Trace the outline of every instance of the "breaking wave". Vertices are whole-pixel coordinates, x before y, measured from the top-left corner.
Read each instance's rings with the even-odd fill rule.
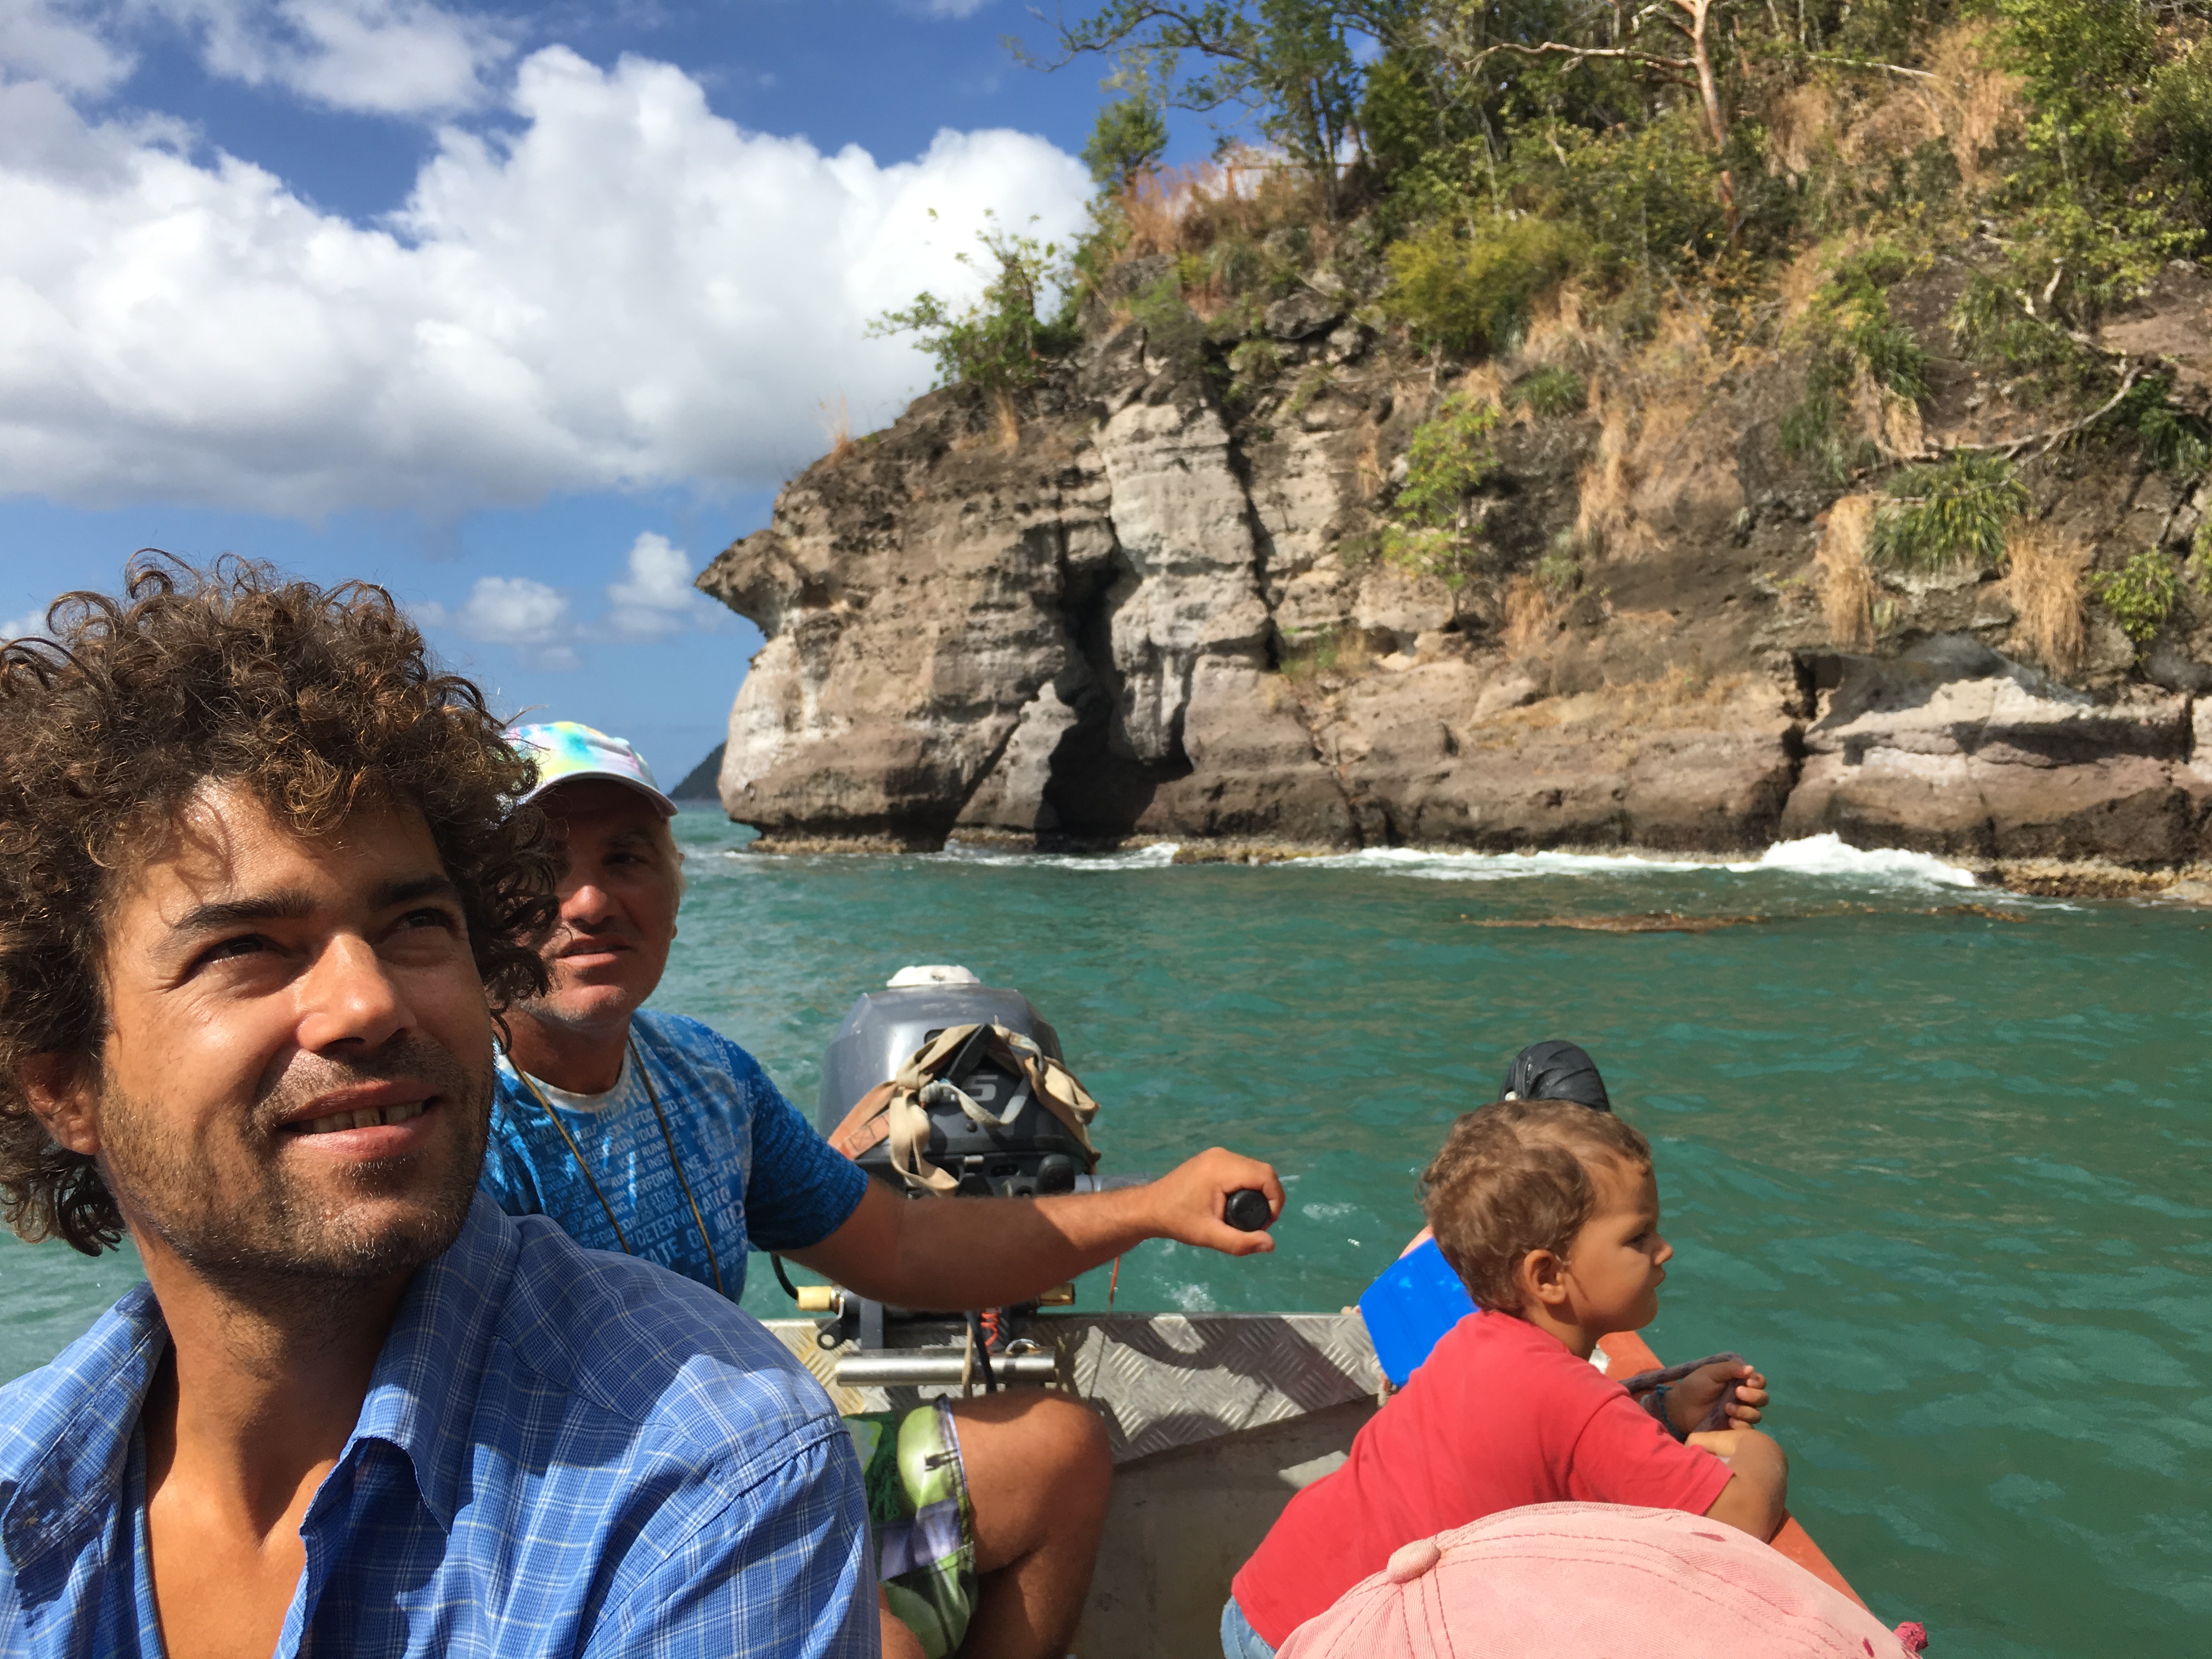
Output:
[[[1978,884],[1973,873],[1928,854],[1896,849],[1864,850],[1850,847],[1831,833],[1773,845],[1755,860],[1747,861],[1544,852],[1501,854],[1381,848],[1295,861],[1295,868],[1367,869],[1425,879],[1486,882],[1578,874],[1620,876],[1719,870],[1739,875],[1781,873],[1864,882],[1970,888]]]
[[[1129,871],[1164,867],[1172,864],[1179,844],[1163,842],[1120,852],[1091,855],[1022,852],[964,844],[951,840],[940,853],[917,855],[924,861],[1007,867],[1032,867],[1095,872]]]
[[[1394,874],[1437,880],[1490,881],[1582,873],[1620,875],[1648,872],[1681,872],[1715,867],[1712,860],[1672,860],[1629,855],[1553,853],[1503,854],[1457,853],[1405,848],[1370,848],[1354,853],[1299,860],[1285,867],[1377,870]]]
[[[1844,843],[1837,834],[1830,833],[1771,846],[1756,861],[1728,864],[1725,867],[1739,874],[1781,870],[1802,874],[1917,882],[1949,887],[1973,887],[1978,884],[1974,874],[1931,855],[1899,849],[1859,849]]]
[[[1580,875],[1619,877],[1710,872],[1746,875],[1783,874],[1851,882],[1956,889],[1977,886],[1975,874],[1928,854],[1897,849],[1859,849],[1831,833],[1772,845],[1754,860],[1552,852],[1493,854],[1390,848],[1280,860],[1261,867],[1279,870],[1361,870],[1429,880],[1489,882]],[[939,852],[901,855],[925,863],[1100,872],[1160,870],[1174,864],[1180,843],[1163,842],[1114,853],[1087,854],[1030,852],[963,843],[955,840]],[[728,857],[742,865],[750,856],[732,848]],[[1202,867],[1238,868],[1233,860]]]

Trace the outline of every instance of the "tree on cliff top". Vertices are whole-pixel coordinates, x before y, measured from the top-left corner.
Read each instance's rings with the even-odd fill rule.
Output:
[[[1082,155],[1096,184],[1121,190],[1131,188],[1143,173],[1158,164],[1169,142],[1168,129],[1160,110],[1146,97],[1132,94],[1103,106]]]
[[[1328,213],[1338,211],[1338,177],[1359,145],[1358,112],[1364,75],[1355,42],[1419,9],[1419,0],[1218,0],[1195,5],[1163,4],[1152,0],[1113,0],[1087,21],[1059,27],[1056,55],[1047,60],[1016,52],[1034,66],[1053,69],[1092,53],[1139,57],[1156,66],[1169,104],[1201,112],[1238,107],[1255,121],[1262,135],[1320,181]],[[1194,74],[1178,71],[1187,54],[1204,66]]]
[[[1158,165],[1170,140],[1163,106],[1174,64],[1138,48],[1122,52],[1117,70],[1101,83],[1102,88],[1122,94],[1101,108],[1082,155],[1095,183],[1109,194],[1128,192],[1145,173]]]
[[[1065,264],[1055,245],[1007,230],[993,222],[976,234],[988,262],[963,251],[960,262],[990,273],[977,302],[957,311],[930,291],[921,292],[909,306],[886,312],[872,321],[866,331],[869,338],[917,334],[920,345],[937,361],[937,386],[966,384],[1000,393],[1036,383],[1048,359],[1065,353],[1075,341],[1073,320],[1066,315],[1041,319],[1037,310],[1048,289],[1067,289]]]

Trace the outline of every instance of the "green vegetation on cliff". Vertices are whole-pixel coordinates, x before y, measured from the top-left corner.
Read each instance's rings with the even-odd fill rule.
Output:
[[[1866,311],[1917,253],[1979,233],[2004,252],[1999,276],[2031,319],[2078,325],[2144,284],[2166,259],[2194,256],[2212,228],[2212,56],[2200,50],[2212,13],[2205,0],[1667,0],[1632,7],[1604,0],[1213,0],[1198,6],[1115,0],[1060,31],[1054,63],[1098,53],[1143,66],[1135,93],[1106,107],[1093,148],[1097,176],[1124,195],[1158,148],[1158,106],[1240,114],[1309,185],[1317,222],[1358,227],[1357,240],[1389,266],[1392,308],[1416,332],[1456,355],[1496,349],[1534,297],[1573,276],[1631,322],[1672,287],[1748,297],[1784,263],[1826,240],[1887,241],[1888,272],[1837,273],[1838,301]],[[1101,235],[1127,234],[1125,220],[1106,213]]]
[[[1540,216],[1579,222],[1597,265],[1680,266],[1731,243],[1764,250],[1868,214],[1923,212],[1957,191],[2033,223],[2049,244],[2087,248],[2072,292],[2088,296],[2140,258],[2188,251],[2205,230],[2212,144],[2212,78],[2194,54],[2207,9],[2197,0],[1668,0],[1630,8],[1604,0],[1218,0],[1192,7],[1115,0],[1061,31],[1055,62],[1101,52],[1143,65],[1137,95],[1146,103],[1243,113],[1289,162],[1315,175],[1327,211],[1350,217],[1387,202],[1399,227],[1440,217]],[[1804,90],[1857,102],[1917,83],[1952,116],[1876,167],[1824,166]]]
[[[1393,519],[1382,532],[1382,552],[1386,560],[1416,574],[1437,575],[1456,588],[1475,566],[1483,526],[1474,494],[1496,466],[1498,459],[1492,440],[1500,416],[1496,405],[1455,393],[1414,432],[1408,449],[1407,475],[1396,495]]]
[[[869,325],[870,337],[915,333],[937,362],[939,385],[972,385],[999,394],[1035,383],[1048,359],[1064,354],[1077,338],[1066,311],[1047,319],[1039,316],[1040,304],[1052,285],[1066,285],[1058,247],[1031,236],[1009,231],[994,222],[976,235],[988,262],[966,251],[956,257],[988,274],[980,301],[957,312],[931,292],[921,292],[910,305],[886,313]]]
[[[1086,159],[1099,185],[1090,234],[1069,255],[994,232],[983,301],[957,313],[926,294],[880,326],[919,331],[946,381],[1007,396],[1077,343],[1084,314],[1143,323],[1158,353],[1212,374],[1225,413],[1264,439],[1336,384],[1281,307],[1344,319],[1425,362],[1433,392],[1369,528],[1346,545],[1458,586],[1477,575],[1563,592],[1553,567],[1620,532],[1617,459],[1589,472],[1570,550],[1500,551],[1486,534],[1480,488],[1503,422],[1588,418],[1617,453],[1648,410],[1687,406],[1650,364],[1783,362],[1799,378],[1773,433],[1788,460],[1825,490],[1874,496],[1863,555],[1879,570],[2004,569],[2054,468],[2100,447],[2191,486],[2212,466],[2212,424],[2177,396],[2172,368],[2102,344],[2100,328],[2170,268],[2212,252],[2212,0],[1111,0],[1065,14],[1048,46],[1022,53],[1040,68],[1103,60],[1114,69]],[[2141,644],[2172,610],[2157,549],[2100,548],[2078,591]],[[1211,112],[1225,132],[1212,165],[1162,169],[1171,109]],[[1997,396],[1939,407],[1944,364],[1996,386]],[[1109,277],[1119,261],[1164,255],[1138,289]]]

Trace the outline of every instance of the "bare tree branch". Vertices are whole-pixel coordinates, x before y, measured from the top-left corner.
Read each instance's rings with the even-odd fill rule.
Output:
[[[1495,54],[1504,52],[1531,58],[1559,56],[1569,58],[1569,68],[1583,59],[1601,59],[1625,62],[1655,70],[1681,84],[1695,84],[1692,66],[1685,60],[1624,48],[1603,48],[1580,46],[1553,40],[1535,45],[1505,41],[1484,48],[1466,61],[1471,70]]]
[[[1810,61],[1844,67],[1881,71],[1894,75],[1933,81],[1942,78],[1930,72],[1884,62],[1854,59],[1830,54],[1813,52],[1805,55]]]
[[[1960,453],[1997,454],[2016,462],[2026,451],[2039,445],[2037,459],[2050,453],[2059,443],[2091,428],[2116,409],[2143,376],[2145,370],[2142,364],[2129,363],[2116,392],[2093,413],[2063,426],[1992,443],[1923,444],[1917,452],[1894,454],[1893,459],[1902,462],[1920,463],[1939,461]]]

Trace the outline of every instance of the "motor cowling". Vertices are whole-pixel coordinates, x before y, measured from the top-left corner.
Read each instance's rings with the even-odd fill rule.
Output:
[[[817,1115],[817,1127],[830,1138],[861,1099],[893,1078],[912,1056],[950,1028],[998,1024],[1031,1040],[1047,1057],[1065,1063],[1057,1033],[1018,989],[985,986],[963,968],[904,969],[884,990],[861,994],[842,1022],[825,1054]],[[989,1053],[990,1043],[978,1041],[944,1076],[994,1121],[979,1121],[952,1099],[921,1103],[929,1124],[924,1151],[930,1164],[957,1176],[962,1194],[1021,1197],[1072,1191],[1088,1183],[1093,1156],[1061,1120],[1035,1098],[1028,1079]],[[903,1192],[887,1141],[878,1140],[854,1158],[871,1176]]]

